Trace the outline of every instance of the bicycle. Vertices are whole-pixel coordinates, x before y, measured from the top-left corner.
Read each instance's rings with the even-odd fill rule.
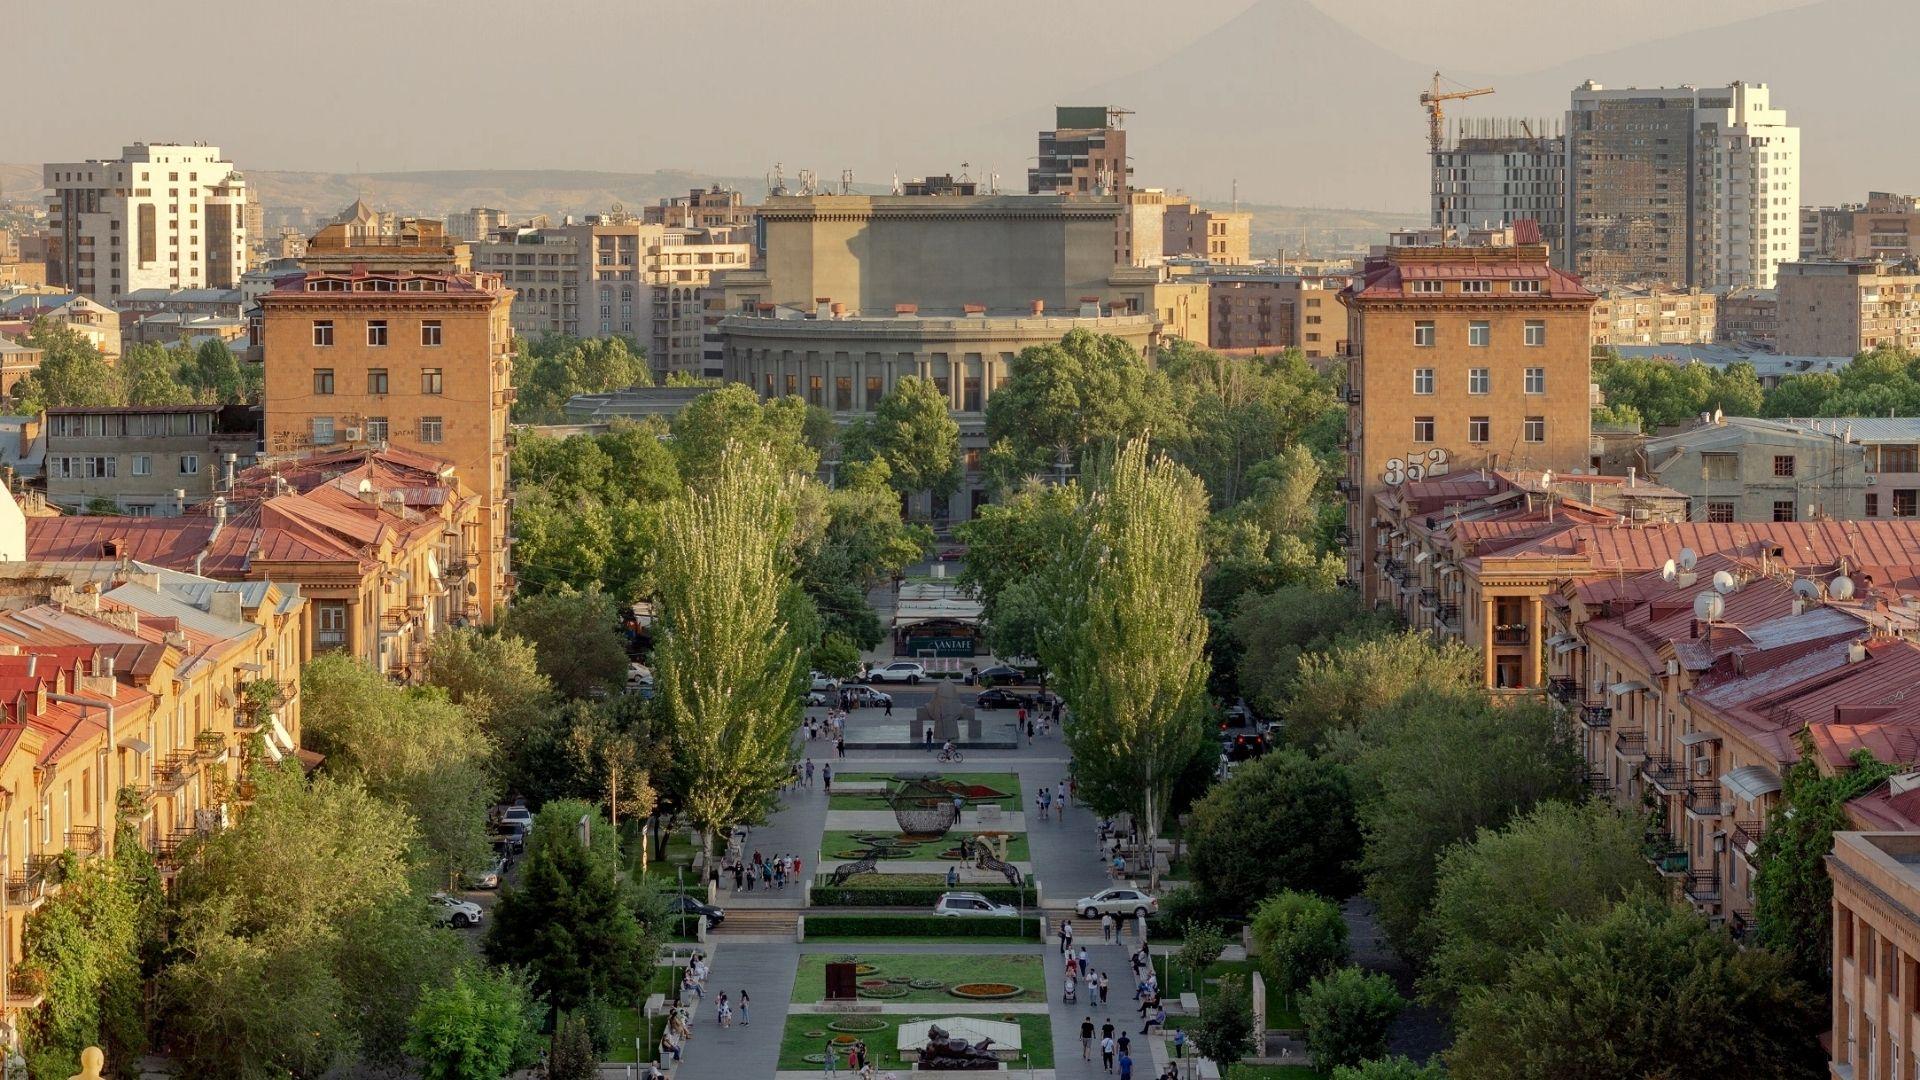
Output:
[[[943,763],[958,763],[963,761],[963,754],[957,749],[943,749],[937,754],[937,761]]]

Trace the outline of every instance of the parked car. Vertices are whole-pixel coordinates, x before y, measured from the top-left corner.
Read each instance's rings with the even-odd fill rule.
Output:
[[[836,689],[840,684],[840,680],[827,675],[819,671],[815,670],[810,672],[810,689],[814,691],[827,691]]]
[[[975,708],[982,710],[990,710],[1002,708],[1016,708],[1026,705],[1030,705],[1033,700],[1030,696],[1021,694],[1005,688],[996,688],[981,692],[975,698]]]
[[[854,707],[884,707],[892,702],[892,694],[876,690],[868,686],[853,686],[845,689]]]
[[[987,668],[979,672],[977,676],[978,684],[983,687],[991,687],[1005,685],[1018,685],[1027,681],[1027,674],[1018,668],[1003,664]]]
[[[434,893],[429,899],[437,918],[441,923],[457,928],[467,928],[479,925],[483,916],[483,911],[477,904],[456,898],[444,893]]]
[[[1222,710],[1220,726],[1224,730],[1239,727],[1250,726],[1253,721],[1253,715],[1250,709],[1243,703],[1237,703],[1226,707]]]
[[[467,888],[489,890],[498,888],[507,870],[508,862],[504,855],[495,855],[488,865],[470,872],[466,876]]]
[[[1138,889],[1130,887],[1113,887],[1077,901],[1075,907],[1085,918],[1093,919],[1105,914],[1113,914],[1117,916],[1137,916],[1153,914],[1157,911],[1157,900]]]
[[[869,681],[874,683],[893,682],[904,682],[910,684],[917,684],[926,677],[925,665],[915,662],[906,662],[902,661],[889,664],[883,667],[872,669],[869,673]]]
[[[630,663],[626,684],[626,689],[630,692],[653,688],[654,683],[653,676],[646,667],[638,663]]]
[[[948,892],[941,895],[934,906],[934,914],[944,916],[1016,916],[1016,910],[1011,906],[994,904],[977,892]]]
[[[1235,734],[1222,749],[1230,761],[1242,761],[1261,756],[1271,749],[1271,740],[1266,734],[1254,732]]]
[[[516,856],[524,852],[525,844],[530,828],[524,824],[501,825],[493,839],[497,850],[510,856]]]
[[[967,551],[964,547],[951,546],[940,549],[937,554],[937,560],[941,562],[951,562],[964,560]]]
[[[497,819],[501,826],[519,826],[523,828],[531,828],[533,817],[530,809],[522,803],[502,808]]]
[[[685,894],[676,896],[667,903],[666,908],[671,915],[704,916],[709,920],[709,925],[719,925],[725,918],[725,909],[702,902]]]

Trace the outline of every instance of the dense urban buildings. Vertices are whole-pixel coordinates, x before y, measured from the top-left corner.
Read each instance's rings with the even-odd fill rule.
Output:
[[[1716,339],[1719,296],[1699,289],[1673,289],[1656,286],[1636,287],[1617,286],[1606,290],[1595,303],[1592,314],[1593,345],[1598,347],[1658,344],[1712,343]]]
[[[1805,260],[1909,260],[1920,256],[1920,197],[1872,191],[1865,203],[1833,207],[1802,207],[1800,213],[1800,259]]]
[[[509,226],[510,217],[507,211],[493,208],[475,207],[449,214],[444,222],[449,235],[463,241],[474,243],[488,239],[496,230]]]
[[[49,502],[74,512],[91,511],[98,502],[112,504],[111,512],[136,517],[173,517],[233,486],[236,472],[255,463],[259,438],[258,419],[249,406],[184,405],[180,406],[57,407],[46,410],[44,426],[46,496]]]
[[[1252,216],[1251,212],[1210,210],[1197,206],[1185,196],[1171,196],[1165,200],[1161,230],[1164,256],[1201,259],[1217,265],[1240,265],[1251,261],[1251,234]]]
[[[1646,441],[1640,468],[1644,474],[1689,496],[1688,520],[1713,523],[1853,519],[1884,516],[1866,509],[1892,508],[1892,474],[1883,478],[1870,471],[1864,447],[1849,437],[1845,420],[1800,422],[1742,417],[1711,416],[1694,427]]]
[[[139,289],[234,288],[247,267],[248,249],[243,214],[247,199],[246,181],[216,147],[202,144],[136,143],[125,148],[118,159],[49,164],[44,167],[45,185],[51,189],[49,224],[56,238],[49,251],[48,280],[113,306],[123,294]]]
[[[1345,347],[1348,403],[1347,472],[1340,485],[1349,495],[1348,533],[1357,550],[1348,561],[1369,600],[1380,597],[1383,586],[1367,556],[1375,549],[1379,528],[1370,510],[1376,492],[1481,466],[1566,472],[1590,466],[1590,310],[1595,298],[1576,278],[1549,265],[1547,247],[1534,241],[1503,247],[1393,247],[1372,259],[1339,298],[1347,307]]]
[[[265,371],[265,448],[272,455],[310,453],[341,445],[392,446],[451,463],[461,481],[479,497],[484,513],[461,543],[462,557],[474,560],[460,614],[471,621],[489,621],[510,595],[507,426],[514,390],[511,384],[513,336],[508,317],[514,297],[496,274],[457,271],[448,265],[441,269],[313,270],[287,279],[262,299],[262,342]]]
[[[1767,84],[1737,82],[1722,88],[1610,89],[1591,81],[1574,90],[1567,118],[1567,265],[1590,285],[1660,283],[1707,288],[1772,287],[1776,265],[1796,258],[1799,248],[1799,129],[1787,124],[1785,111],[1772,106]]]
[[[1470,229],[1511,226],[1522,220],[1538,221],[1544,236],[1557,246],[1565,235],[1567,161],[1563,136],[1544,125],[1537,132],[1531,122],[1509,118],[1464,118],[1456,121],[1452,138],[1431,154],[1431,191],[1430,224],[1463,233]],[[1564,251],[1554,250],[1554,257],[1564,266]]]
[[[1028,193],[1113,195],[1131,189],[1133,168],[1127,153],[1126,133],[1122,125],[1128,110],[1110,106],[1060,106],[1056,108],[1056,127],[1038,133],[1038,156],[1035,165],[1028,170]]]
[[[746,203],[741,192],[715,185],[705,189],[691,189],[687,196],[674,196],[642,208],[642,223],[663,225],[672,228],[711,229],[751,227],[757,208]]]
[[[1793,262],[1779,267],[1776,343],[1780,353],[1803,356],[1850,356],[1879,347],[1920,350],[1920,267],[1911,262],[1897,263],[1857,260]]]

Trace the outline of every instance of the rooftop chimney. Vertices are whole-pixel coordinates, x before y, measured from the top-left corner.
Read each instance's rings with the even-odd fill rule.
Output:
[[[184,515],[186,507],[186,490],[177,488],[172,492],[175,506],[175,515],[180,516]]]
[[[1031,302],[1031,314],[1037,317],[1043,315],[1045,310],[1045,301],[1042,299],[1036,299]]]
[[[1084,318],[1098,318],[1100,314],[1100,298],[1096,296],[1080,296],[1079,301],[1079,317]]]
[[[217,496],[213,502],[214,520],[214,526],[208,541],[218,537],[223,530],[227,520],[228,510],[228,502],[224,496]]]
[[[896,317],[911,317],[917,315],[918,308],[916,303],[897,303],[894,308]]]
[[[829,319],[832,315],[832,305],[830,297],[815,297],[815,318],[821,320]]]

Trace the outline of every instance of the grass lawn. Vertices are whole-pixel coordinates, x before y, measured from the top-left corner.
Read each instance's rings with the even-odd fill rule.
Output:
[[[820,851],[823,858],[858,858],[868,847],[861,837],[882,837],[889,847],[910,848],[910,852],[898,858],[927,861],[939,858],[943,852],[955,851],[955,857],[949,860],[958,863],[957,852],[961,837],[973,834],[961,831],[950,832],[946,836],[915,843],[902,838],[901,834],[889,832],[862,832],[827,831],[823,834]],[[1016,832],[1007,837],[1008,860],[1023,861],[1030,858],[1028,841],[1025,834]]]
[[[663,884],[672,884],[681,869],[686,871],[686,880],[693,884],[698,882],[691,869],[694,853],[694,844],[691,836],[677,832],[669,837],[665,857],[648,861],[646,876],[656,879]],[[639,854],[635,850],[630,857],[631,873],[639,874]]]
[[[1020,783],[1017,774],[1001,772],[938,772],[940,778],[963,784],[984,786],[1006,794],[1001,798],[989,800],[972,800],[970,804],[976,807],[990,801],[998,804],[1005,810],[1018,810],[1022,808]],[[884,810],[890,808],[879,793],[867,794],[836,793],[830,799],[829,808],[839,810]],[[894,773],[866,772],[836,773],[835,782],[886,782],[894,779]],[[906,774],[917,774],[916,770],[902,770]]]
[[[827,1024],[840,1018],[830,1014],[814,1014],[787,1017],[777,1067],[783,1070],[803,1070],[822,1071],[821,1061],[807,1061],[808,1055],[822,1055],[827,1037],[832,1034]],[[935,1010],[922,1015],[878,1014],[859,1014],[845,1018],[861,1024],[885,1024],[883,1029],[857,1033],[866,1042],[881,1072],[891,1068],[904,1073],[906,1064],[896,1056],[897,1030],[903,1024],[921,1020],[938,1020],[943,1015]],[[1022,1052],[1030,1058],[1031,1068],[1052,1069],[1054,1064],[1050,1019],[1047,1014],[995,1014],[981,1018],[1019,1023],[1022,1035]],[[1016,1060],[1013,1064],[1016,1071],[1027,1068],[1028,1062]],[[841,1075],[847,1075],[844,1058],[840,1060]]]
[[[900,984],[905,993],[862,1000],[909,1004],[945,1004],[965,1001],[944,989],[965,982],[1001,982],[1020,986],[1021,992],[1007,1001],[1036,1002],[1045,1001],[1045,978],[1041,955],[1033,954],[973,954],[957,955],[849,950],[863,962],[875,966],[875,973],[859,975],[860,981],[898,977],[940,982],[942,989],[916,989]],[[839,953],[804,953],[799,959],[792,1000],[796,1002],[817,1002],[825,1000],[825,970],[827,962],[838,957]]]
[[[1175,963],[1171,956],[1157,956],[1153,959],[1160,973],[1161,985],[1171,1000],[1172,996],[1182,992],[1195,992],[1187,970]],[[1303,1026],[1292,1001],[1269,992],[1267,1026],[1275,1030],[1298,1030]],[[1250,960],[1219,960],[1203,971],[1203,980],[1210,988],[1224,975],[1235,974],[1249,981],[1258,964]],[[1169,1027],[1183,1027],[1198,1021],[1194,1018],[1169,1017]]]

